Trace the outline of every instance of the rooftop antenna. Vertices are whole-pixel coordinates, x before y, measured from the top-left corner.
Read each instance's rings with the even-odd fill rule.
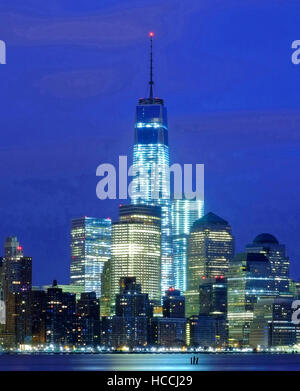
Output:
[[[152,46],[152,40],[154,36],[154,33],[152,32],[149,33],[150,41],[150,79],[149,83],[150,87],[150,99],[153,99],[153,83],[154,85],[153,78],[153,63]]]

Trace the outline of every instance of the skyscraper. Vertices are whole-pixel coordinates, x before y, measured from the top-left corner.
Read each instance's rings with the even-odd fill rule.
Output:
[[[101,276],[101,287],[100,308],[100,317],[107,316],[105,317],[110,316],[111,311],[110,309],[111,297],[110,293],[111,273],[111,259],[110,259],[105,263],[104,267],[103,272]]]
[[[271,265],[269,260],[264,254],[258,253],[241,253],[236,255],[230,263],[227,280],[228,291],[227,294],[227,316],[229,328],[229,345],[248,346],[249,342],[250,329],[254,316],[254,307],[260,298],[265,297],[275,297],[279,295],[275,289],[274,278],[271,271]]]
[[[187,290],[185,294],[186,298],[186,316],[199,315],[199,285],[203,277],[208,278],[218,276],[224,276],[228,270],[230,260],[234,257],[234,239],[232,235],[231,228],[228,222],[216,215],[210,212],[203,217],[195,221],[191,229],[188,246],[188,275]]]
[[[105,262],[110,258],[111,234],[111,220],[109,219],[94,218],[90,217],[72,219],[71,234],[71,285],[85,286],[85,292],[96,292],[97,297],[101,297],[101,276]]]
[[[184,296],[181,296],[180,291],[170,287],[165,293],[165,295],[163,298],[163,316],[169,318],[184,318],[185,316],[185,300]]]
[[[187,290],[187,268],[188,246],[188,238],[192,225],[195,221],[203,216],[204,204],[202,200],[174,199],[172,202],[172,219],[173,241],[174,276],[175,288],[183,292]]]
[[[78,345],[93,346],[100,344],[100,310],[99,299],[96,298],[96,292],[86,292],[81,294],[81,296],[77,303],[76,310],[78,319],[77,320],[77,334],[76,341]]]
[[[167,288],[174,285],[174,276],[172,239],[171,216],[171,205],[169,183],[169,156],[168,137],[167,110],[162,99],[153,96],[152,57],[152,41],[153,33],[150,33],[151,44],[150,67],[150,79],[149,83],[150,89],[149,98],[140,98],[136,111],[133,157],[134,184],[132,190],[131,199],[133,204],[157,205],[161,207],[161,256],[161,291],[163,295]],[[152,170],[154,166],[157,170]]]
[[[269,259],[271,267],[272,274],[275,279],[275,289],[282,294],[287,294],[289,291],[289,268],[290,264],[289,259],[286,255],[285,250],[285,245],[279,243],[277,239],[272,235],[267,233],[263,233],[255,237],[253,243],[246,245],[246,252],[257,253],[261,253],[265,255]]]
[[[170,287],[165,293],[163,300],[163,317],[153,317],[150,321],[150,341],[151,345],[164,347],[174,347],[179,348],[185,346],[186,342],[186,329],[185,306],[185,298],[181,296],[180,291]]]
[[[32,329],[32,341],[33,345],[45,344],[46,340],[46,292],[43,290],[31,290],[31,307]]]
[[[152,315],[151,310],[148,294],[142,292],[140,284],[137,284],[135,277],[124,277],[120,279],[120,292],[116,296],[116,316],[123,317],[133,317],[146,316],[148,317]]]
[[[77,321],[76,316],[76,301],[75,294],[64,292],[59,288],[57,286],[57,281],[54,279],[52,287],[47,289],[46,298],[46,311],[45,315],[46,343],[62,345],[67,344],[74,344],[76,341],[76,325]]]
[[[292,307],[293,297],[271,297],[267,298],[260,298],[254,306],[254,314],[250,329],[249,344],[254,348],[266,348],[280,346],[291,346],[296,344],[296,334],[297,326],[292,323],[292,315],[293,311]]]
[[[6,310],[6,323],[3,329],[3,344],[13,346],[26,343],[31,341],[31,334],[30,293],[32,285],[32,259],[29,257],[24,257],[23,250],[16,237],[8,237],[5,242],[5,250],[3,262],[2,278],[3,294]]]
[[[136,283],[136,277],[124,277],[119,280],[120,286],[120,290],[116,297],[116,315],[106,318],[107,317],[102,318],[102,344],[117,349],[119,349],[126,346],[131,349],[139,347],[146,347],[148,340],[148,320],[152,313],[152,309],[149,302],[148,294],[141,292],[141,285]]]
[[[159,303],[161,298],[160,286],[161,246],[161,225],[160,208],[156,206],[136,205],[125,205],[120,207],[120,221],[112,224],[112,249],[110,265],[110,294],[112,313],[114,312],[115,297],[119,291],[119,282],[121,277],[136,277],[137,284],[141,284],[142,292],[149,294],[149,299]]]
[[[213,319],[213,326],[215,330],[214,339],[212,346],[226,346],[228,337],[227,316],[227,277],[219,276],[209,278],[203,278],[199,287],[199,303],[200,307],[199,316],[199,323],[208,318]],[[201,342],[200,345],[204,345]]]

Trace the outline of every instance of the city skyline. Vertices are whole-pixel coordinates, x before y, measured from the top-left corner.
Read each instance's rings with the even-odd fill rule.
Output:
[[[297,214],[300,185],[297,180],[299,161],[299,98],[300,68],[291,62],[291,44],[298,36],[299,4],[288,2],[270,8],[265,0],[257,4],[247,0],[242,7],[234,0],[227,1],[225,8],[216,12],[217,0],[200,2],[191,0],[188,9],[178,0],[154,1],[142,7],[136,7],[137,1],[91,1],[84,5],[43,4],[42,8],[37,0],[28,0],[26,10],[21,1],[12,2],[3,0],[0,7],[1,38],[7,45],[7,64],[0,67],[1,105],[0,125],[2,130],[0,166],[1,182],[0,243],[9,235],[16,235],[33,259],[33,283],[47,284],[55,277],[62,283],[68,283],[70,252],[66,240],[69,234],[71,219],[86,215],[117,220],[118,201],[99,201],[95,194],[96,182],[95,171],[100,162],[116,163],[118,155],[128,154],[133,143],[134,109],[137,99],[147,93],[148,71],[148,31],[155,31],[154,67],[156,95],[162,96],[167,102],[169,118],[171,163],[204,163],[206,175],[205,188],[206,212],[211,211],[229,221],[236,239],[238,252],[258,234],[266,231],[286,245],[291,261],[291,276],[300,276],[298,230]]]

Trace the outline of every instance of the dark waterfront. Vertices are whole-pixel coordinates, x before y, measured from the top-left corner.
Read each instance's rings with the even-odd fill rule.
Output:
[[[187,370],[200,371],[260,371],[264,370],[273,371],[281,371],[285,370],[296,371],[300,371],[300,354],[198,354],[194,357],[199,357],[198,365],[190,365],[191,359],[194,355],[188,354],[76,354],[36,354],[32,355],[22,354],[16,355],[4,354],[0,356],[0,371],[100,371],[104,370],[109,371],[140,371],[183,371]]]

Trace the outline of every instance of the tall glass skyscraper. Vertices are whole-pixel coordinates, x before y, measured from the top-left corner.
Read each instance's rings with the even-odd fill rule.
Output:
[[[107,262],[110,257],[111,239],[111,220],[107,219],[87,217],[73,219],[71,225],[71,284],[73,285],[85,287],[85,292],[96,292],[97,297],[101,297],[101,276],[105,262]]]
[[[232,259],[234,254],[234,240],[229,223],[220,217],[210,212],[201,218],[195,221],[193,225],[189,236],[188,253],[188,261],[187,290],[185,294],[186,298],[186,316],[198,315],[199,311],[199,287],[200,281],[204,278],[208,278],[218,276],[224,276],[228,272],[229,263]]]
[[[204,204],[202,200],[174,199],[172,202],[172,219],[173,241],[174,274],[175,284],[175,288],[180,290],[182,292],[186,291],[187,287],[187,258],[188,238],[192,224],[198,219],[203,216],[204,208]]]
[[[161,265],[161,286],[162,296],[169,287],[174,285],[174,277],[171,218],[171,205],[169,185],[169,154],[168,139],[167,110],[162,99],[153,96],[152,61],[152,33],[150,33],[151,43],[150,92],[149,97],[139,99],[139,103],[136,109],[135,132],[134,139],[133,162],[134,177],[131,198],[133,204],[137,204],[156,205],[161,207],[161,227],[162,241],[161,250],[162,254]],[[153,175],[153,169],[154,165],[158,171],[157,175]]]
[[[125,205],[120,207],[120,221],[112,223],[112,245],[110,265],[110,290],[111,312],[114,313],[115,299],[119,291],[120,278],[125,277],[135,277],[137,283],[141,285],[143,293],[149,294],[149,299],[158,304],[161,300],[160,282],[161,270],[161,212],[160,208],[156,206],[140,205]]]

